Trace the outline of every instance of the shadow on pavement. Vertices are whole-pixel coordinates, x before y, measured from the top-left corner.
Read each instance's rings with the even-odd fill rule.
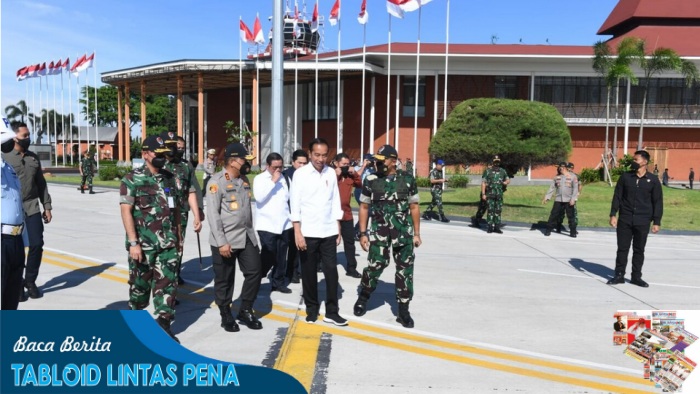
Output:
[[[570,265],[579,271],[584,271],[598,276],[606,280],[606,281],[614,276],[614,270],[606,266],[596,263],[586,261],[579,259],[574,258],[569,260]]]
[[[42,286],[40,287],[44,293],[48,293],[67,289],[79,286],[80,285],[92,277],[99,275],[111,267],[117,264],[113,262],[108,263],[104,263],[100,265],[81,268],[70,271],[51,279]]]
[[[385,304],[389,305],[393,314],[398,315],[398,303],[396,299],[395,286],[393,282],[389,283],[382,280],[378,280],[376,289],[372,294],[366,308],[368,311],[376,309]]]

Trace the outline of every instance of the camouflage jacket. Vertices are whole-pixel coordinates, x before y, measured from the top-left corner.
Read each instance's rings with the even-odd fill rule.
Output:
[[[508,175],[504,169],[500,167],[494,167],[492,166],[483,173],[482,180],[486,185],[486,195],[492,197],[499,196],[503,195],[505,185],[502,183],[509,179]]]
[[[397,234],[392,234],[392,239],[398,238],[402,236],[408,239],[408,242],[412,242],[413,230],[413,222],[409,211],[410,204],[419,203],[419,197],[415,179],[411,174],[399,170],[396,174],[382,177],[373,174],[364,179],[360,202],[371,205],[371,233],[384,233],[386,229],[399,231]]]
[[[83,175],[94,174],[95,162],[92,158],[87,158],[83,157],[80,164],[83,174]]]
[[[162,169],[156,174],[151,173],[146,165],[130,171],[122,180],[120,188],[120,204],[128,204],[133,206],[132,214],[134,221],[137,236],[144,250],[162,249],[176,247],[178,241],[177,230],[177,215],[179,211],[173,200],[172,209],[168,199],[174,199],[176,195],[176,184],[174,175],[169,171]],[[128,251],[129,243],[127,238],[125,244]]]
[[[188,200],[190,192],[196,192],[193,183],[194,181],[194,172],[187,162],[184,160],[173,160],[166,162],[165,169],[172,173],[175,177],[175,196],[177,197],[177,201],[178,206],[182,207],[182,213],[189,211],[189,202]]]
[[[434,180],[439,180],[443,179],[443,175],[441,170],[438,170],[435,168],[430,171],[429,178],[431,181]],[[437,190],[441,190],[442,188],[442,183],[434,183],[436,184],[431,184],[431,189],[435,191]]]

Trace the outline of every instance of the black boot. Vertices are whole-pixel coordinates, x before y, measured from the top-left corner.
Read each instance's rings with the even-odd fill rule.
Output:
[[[263,328],[261,323],[254,314],[253,309],[241,309],[238,314],[237,318],[240,322],[244,324],[250,329],[258,330]]]
[[[500,229],[500,225],[494,225],[493,228],[493,232],[497,233],[498,234],[503,234],[502,230]]]
[[[170,328],[172,322],[162,317],[157,317],[156,321],[158,324],[175,342],[180,343],[180,342],[177,337],[173,334]]]
[[[570,237],[575,238],[577,237],[577,234],[576,227],[572,227],[574,226],[570,227]]]
[[[93,192],[93,187],[91,186],[89,186],[89,194],[95,194],[94,190]]]
[[[398,307],[399,311],[396,321],[400,323],[403,327],[408,328],[414,328],[414,322],[410,315],[409,310],[409,303],[399,303]]]
[[[353,312],[355,316],[363,316],[366,312],[367,307],[367,303],[369,299],[369,295],[364,292],[361,292],[354,306]]]
[[[480,227],[479,224],[479,219],[474,216],[472,216],[471,219],[471,226],[476,228]]]
[[[487,229],[487,233],[492,233],[494,230],[494,226],[490,224],[489,224]]]
[[[431,220],[431,218],[428,211],[426,211],[421,217],[425,220]]]
[[[80,189],[79,187],[81,194],[83,194],[85,193],[84,189],[84,185],[81,184]]]
[[[240,329],[234,318],[232,314],[230,305],[226,305],[222,306],[219,306],[220,313],[221,317],[221,327],[223,327],[225,331],[230,332],[236,332],[240,331]]]
[[[446,218],[444,214],[440,214],[440,221],[445,223],[449,223],[450,221],[450,220]]]

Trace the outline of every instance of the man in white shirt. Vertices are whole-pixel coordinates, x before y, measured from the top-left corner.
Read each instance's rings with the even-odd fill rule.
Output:
[[[317,265],[319,255],[326,283],[326,313],[323,321],[340,326],[347,325],[347,321],[338,314],[338,277],[336,251],[341,240],[340,229],[340,221],[343,216],[335,171],[326,165],[328,157],[329,145],[324,139],[316,138],[309,143],[309,158],[312,165],[307,165],[296,170],[292,181],[290,205],[296,245],[300,252],[301,262],[303,296],[306,306],[306,323],[313,323],[317,320],[319,311]]]
[[[253,185],[253,193],[256,201],[255,226],[259,236],[261,245],[261,251],[262,271],[264,276],[272,268],[270,279],[272,290],[287,294],[292,292],[286,285],[285,281],[287,260],[288,236],[287,230],[292,228],[289,205],[289,190],[282,175],[283,159],[280,154],[273,152],[266,157],[267,169],[255,177]]]

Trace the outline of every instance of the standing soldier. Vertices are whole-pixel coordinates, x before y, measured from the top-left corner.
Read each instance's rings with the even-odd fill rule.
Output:
[[[409,313],[409,304],[413,295],[413,285],[414,247],[421,246],[420,226],[419,197],[415,179],[410,173],[396,170],[397,151],[391,145],[383,145],[375,156],[377,172],[367,177],[363,184],[359,214],[360,232],[360,240],[363,250],[368,251],[368,265],[363,271],[358,299],[354,306],[354,314],[359,317],[366,313],[367,303],[382,272],[390,263],[389,249],[391,248],[396,266],[395,283],[397,299],[399,303],[397,322],[408,328],[414,327],[414,322]],[[372,219],[370,231],[367,231],[370,208],[371,204]]]
[[[197,195],[198,186],[194,170],[187,161],[183,159],[185,151],[185,142],[173,132],[166,132],[161,134],[161,138],[169,149],[168,159],[165,168],[175,175],[177,201],[180,207],[180,243],[178,246],[177,280],[179,285],[185,284],[180,275],[183,254],[185,238],[189,215],[190,208],[195,216],[194,225],[195,232],[201,231],[201,213],[200,209],[201,191]]]
[[[84,156],[81,160],[79,169],[81,177],[81,183],[80,190],[83,195],[84,193],[84,188],[87,179],[87,182],[89,190],[89,194],[94,194],[92,182],[93,182],[94,169],[96,164],[89,151],[85,150]]]
[[[405,172],[409,174],[413,175],[413,163],[411,159],[412,158],[407,158],[405,165]]]
[[[567,216],[569,220],[570,234],[571,238],[576,238],[577,234],[576,229],[576,224],[573,211],[578,195],[579,185],[578,178],[570,173],[567,168],[567,163],[563,162],[559,164],[561,174],[556,176],[546,195],[543,200],[544,205],[552,196],[556,191],[555,200],[548,222],[547,228],[545,232],[545,236],[549,236],[552,230],[557,224],[561,210],[565,210]]]
[[[262,323],[254,316],[253,303],[257,297],[261,282],[262,270],[260,255],[252,220],[252,212],[250,198],[251,194],[250,187],[242,178],[247,170],[247,160],[253,159],[241,143],[232,143],[226,147],[224,160],[225,168],[220,172],[213,175],[208,185],[207,206],[211,232],[210,237],[214,274],[215,302],[219,308],[221,316],[221,326],[228,332],[239,332],[239,327],[232,315],[231,306],[235,281],[236,261],[238,261],[244,277],[243,287],[241,293],[241,305],[237,319],[251,329],[262,329]]]
[[[510,179],[504,169],[500,167],[501,161],[497,154],[493,159],[492,164],[482,177],[482,181],[481,190],[482,200],[487,202],[488,206],[488,211],[487,218],[488,228],[487,233],[495,232],[502,235],[500,227],[501,221],[501,214],[503,199],[503,195],[505,188],[509,183]]]
[[[572,162],[568,162],[566,167],[570,175],[575,176],[578,182],[578,194],[577,199],[581,197],[581,194],[583,185],[580,180],[579,176],[574,171],[574,165]],[[557,229],[556,229],[559,234],[563,228],[563,223],[565,215],[565,210],[561,210],[559,215]],[[576,203],[573,207],[574,222],[577,228],[578,224],[577,204]]]
[[[152,292],[157,324],[179,344],[179,341],[169,328],[175,316],[175,296],[176,288],[179,235],[177,229],[180,218],[179,208],[175,201],[175,179],[172,173],[164,169],[166,160],[164,155],[168,150],[159,136],[149,136],[142,145],[142,154],[146,165],[133,170],[122,179],[120,190],[120,200],[121,214],[126,234],[126,248],[129,253],[129,308],[138,310],[145,309],[149,304],[150,293]]]
[[[211,176],[215,173],[216,167],[216,149],[209,149],[207,152],[207,157],[203,165],[204,173],[202,191],[204,197],[206,194],[207,185]]]
[[[422,216],[423,219],[427,220],[431,220],[432,211],[434,207],[438,208],[439,217],[441,221],[446,223],[450,221],[444,215],[442,203],[443,185],[447,180],[443,178],[442,170],[445,162],[441,159],[435,160],[435,166],[433,170],[431,170],[429,178],[431,185],[431,191],[432,201]]]

